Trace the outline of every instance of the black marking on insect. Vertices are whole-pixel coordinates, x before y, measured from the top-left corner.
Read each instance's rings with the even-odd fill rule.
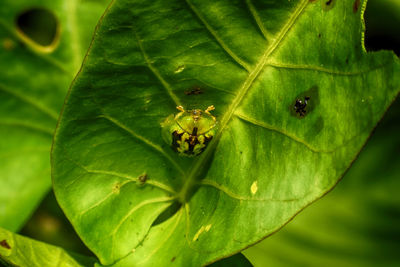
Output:
[[[186,110],[181,106],[177,106],[177,108],[180,112],[174,116],[170,115],[162,124],[162,131],[164,140],[171,145],[172,149],[180,155],[185,156],[196,156],[203,152],[212,139],[215,133],[217,121],[215,117],[210,112],[216,108],[212,105],[204,110],[198,109]]]
[[[296,101],[294,107],[295,112],[299,114],[301,118],[305,116],[307,112],[306,108],[309,100],[310,100],[310,97],[306,96],[304,99],[304,101],[300,99],[296,99]]]
[[[207,146],[210,141],[212,140],[213,136],[202,135],[204,136],[204,140],[199,140],[199,136],[197,134],[197,130],[198,130],[195,126],[192,133],[188,136],[184,136],[185,132],[181,132],[175,131],[172,133],[173,137],[172,148],[177,152],[182,152],[182,151],[178,149],[183,146],[180,142],[184,142],[188,144],[188,149],[184,151],[185,154],[190,155],[197,155],[203,152]],[[196,144],[197,145],[201,145],[201,148],[195,151]]]

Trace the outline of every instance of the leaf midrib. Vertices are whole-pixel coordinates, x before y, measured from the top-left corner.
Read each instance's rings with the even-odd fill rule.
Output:
[[[234,114],[235,111],[252,85],[267,62],[269,57],[280,44],[295,22],[308,4],[309,0],[303,0],[296,8],[287,22],[283,27],[272,44],[267,49],[252,71],[250,71],[247,78],[239,89],[237,95],[232,102],[227,111],[223,116],[218,130],[213,141],[209,144],[209,148],[205,150],[198,160],[194,164],[190,172],[187,177],[186,182],[183,186],[180,193],[180,197],[183,202],[185,202],[187,197],[186,194],[191,190],[189,190],[194,183],[193,181],[201,168],[210,157],[218,143],[224,130]]]

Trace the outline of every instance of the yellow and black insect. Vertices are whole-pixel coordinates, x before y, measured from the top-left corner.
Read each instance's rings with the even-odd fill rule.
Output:
[[[211,105],[204,111],[200,109],[186,110],[181,106],[177,106],[177,108],[180,112],[178,114],[169,116],[162,125],[163,127],[163,137],[166,141],[174,150],[181,155],[188,156],[194,156],[198,155],[204,151],[209,143],[212,139],[215,133],[215,129],[217,122],[216,118],[209,112],[215,109],[213,105]]]

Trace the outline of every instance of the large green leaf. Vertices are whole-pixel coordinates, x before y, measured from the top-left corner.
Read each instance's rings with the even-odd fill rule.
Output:
[[[400,99],[397,99],[395,104],[385,116],[384,123],[379,126],[355,163],[334,191],[301,214],[277,234],[243,252],[256,266],[370,266],[400,266],[400,198],[398,191],[400,184],[400,160],[399,156],[400,146]]]
[[[79,3],[75,0],[5,0],[1,2],[0,13],[0,161],[0,226],[14,231],[20,228],[23,223],[51,187],[49,156],[52,136],[61,107],[68,87],[79,67],[90,40],[95,24],[106,7],[107,0],[91,1],[86,1]],[[43,40],[46,34],[53,38],[52,32],[55,31],[54,41],[50,43],[37,43]],[[22,17],[26,18],[23,23],[19,23]]]
[[[362,15],[366,2],[362,1],[360,7],[352,1],[199,1],[142,1],[114,0],[103,17],[81,71],[70,90],[56,133],[53,148],[53,182],[58,201],[84,242],[99,258],[102,264],[114,264],[118,266],[162,266],[174,259],[176,265],[202,265],[233,254],[278,230],[302,209],[331,189],[354,159],[378,121],[398,93],[400,66],[394,55],[388,52],[367,54],[362,44]],[[177,104],[187,109],[215,106],[218,125],[214,138],[202,154],[192,158],[180,156],[163,141],[160,124],[171,114],[176,113]],[[305,116],[301,117],[293,110],[296,100],[310,97]]]
[[[0,227],[0,263],[7,265],[14,266],[45,267],[52,267],[57,266],[64,267],[93,266],[95,262],[95,259],[77,254],[68,252],[61,248],[44,243],[19,235],[15,234]]]

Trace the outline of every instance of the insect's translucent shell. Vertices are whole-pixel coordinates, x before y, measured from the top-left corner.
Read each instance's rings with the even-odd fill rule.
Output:
[[[202,112],[199,118],[196,121],[193,117],[193,112],[185,112],[185,114],[176,119],[176,122],[181,129],[186,132],[192,135],[194,127],[195,128],[197,128],[197,135],[205,134],[215,127],[216,123],[211,116],[207,114]]]

